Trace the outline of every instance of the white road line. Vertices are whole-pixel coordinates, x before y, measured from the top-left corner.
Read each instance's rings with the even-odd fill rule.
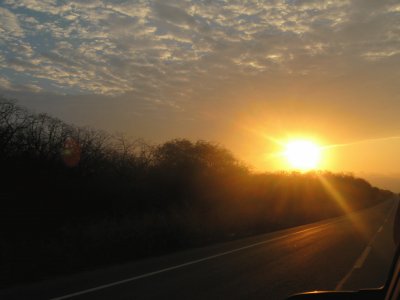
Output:
[[[395,207],[394,204],[391,210],[390,210],[381,226],[380,226],[378,230],[371,239],[366,247],[360,256],[359,256],[354,265],[342,279],[337,285],[335,289],[337,291],[342,289],[344,285],[348,280],[356,269],[360,269],[363,265],[367,258],[372,248],[372,245],[376,238],[378,234],[382,231],[383,227],[387,222],[392,213],[393,213]]]
[[[353,266],[348,272],[337,285],[335,288],[336,291],[338,291],[342,289],[344,284],[346,283],[356,269],[360,269],[363,265],[370,252],[371,248],[370,244],[369,244],[358,258]],[[376,238],[374,237],[371,239],[373,240]]]
[[[354,266],[354,269],[360,269],[362,267],[372,248],[371,246],[367,246],[361,255],[356,262]]]
[[[118,281],[92,288],[73,293],[58,297],[50,299],[51,300],[59,300],[68,299],[77,296],[93,292],[115,286],[134,281],[140,279],[156,275],[162,273],[177,269],[212,259],[223,256],[257,246],[289,237],[290,236],[305,232],[313,230],[322,228],[332,223],[328,223],[307,229],[287,234],[283,236],[278,237],[252,244],[242,247],[203,258],[195,260],[189,262],[166,268],[152,272],[146,273],[141,275]]]
[[[338,284],[335,289],[337,291],[341,290],[342,289],[344,284],[345,284],[352,274],[354,269],[352,267],[350,270],[343,278]]]

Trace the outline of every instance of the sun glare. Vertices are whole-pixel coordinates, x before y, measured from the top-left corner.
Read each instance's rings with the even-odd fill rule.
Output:
[[[321,158],[321,150],[319,146],[314,143],[310,141],[304,140],[295,140],[287,143],[285,149],[284,154],[291,168],[302,171],[306,171],[311,170],[317,168]]]

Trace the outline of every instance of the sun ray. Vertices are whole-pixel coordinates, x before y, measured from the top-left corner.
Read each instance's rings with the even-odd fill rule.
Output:
[[[363,220],[357,212],[352,212],[352,211],[349,205],[349,201],[331,184],[327,178],[325,178],[323,174],[316,174],[323,187],[338,205],[340,208],[349,219],[360,234],[365,238],[367,238],[366,229],[366,225]]]

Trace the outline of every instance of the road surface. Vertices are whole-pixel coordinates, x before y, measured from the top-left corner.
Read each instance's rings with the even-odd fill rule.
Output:
[[[0,299],[71,299],[75,300],[90,299],[207,299],[283,299],[291,294],[311,290],[332,290],[357,289],[380,286],[384,284],[394,251],[394,245],[392,239],[392,227],[398,201],[394,198],[374,207],[346,216],[263,235],[180,252],[173,254],[84,273],[69,277],[0,291]]]

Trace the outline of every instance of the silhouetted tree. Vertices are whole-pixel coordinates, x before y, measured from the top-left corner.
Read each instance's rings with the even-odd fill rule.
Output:
[[[1,235],[0,267],[3,285],[60,272],[75,271],[85,267],[125,260],[201,244],[303,224],[342,214],[374,205],[390,197],[393,193],[373,187],[366,181],[348,174],[335,174],[327,172],[293,173],[254,173],[228,150],[211,142],[177,139],[158,145],[151,145],[140,139],[133,140],[121,134],[112,135],[103,131],[74,126],[45,114],[33,114],[20,107],[13,101],[2,98],[0,102],[0,165],[2,174],[0,231]],[[346,203],[349,211],[344,211],[337,198]]]

